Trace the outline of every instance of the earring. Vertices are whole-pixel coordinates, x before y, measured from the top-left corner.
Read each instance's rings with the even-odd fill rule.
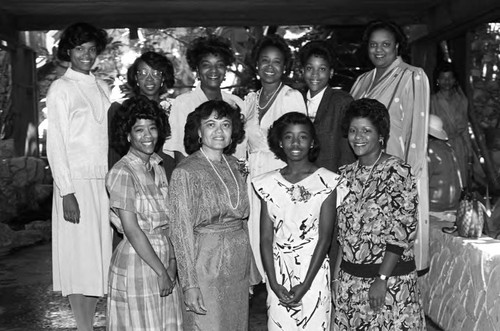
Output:
[[[382,137],[380,140],[379,138],[379,142],[383,148],[384,144],[384,140]]]
[[[283,146],[281,142],[279,145],[280,148],[283,148]]]

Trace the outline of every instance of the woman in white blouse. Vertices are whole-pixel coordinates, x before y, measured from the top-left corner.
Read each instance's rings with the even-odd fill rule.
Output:
[[[111,255],[112,232],[109,222],[109,204],[104,179],[108,168],[107,163],[108,144],[107,127],[107,110],[110,106],[108,86],[91,74],[91,69],[97,57],[107,45],[107,32],[86,23],[77,23],[67,28],[62,34],[57,55],[63,61],[69,61],[71,65],[63,76],[52,84],[47,96],[48,119],[47,142],[47,154],[54,181],[52,220],[53,238],[53,285],[55,291],[61,291],[63,296],[68,296],[75,319],[78,330],[92,330],[97,300],[107,293],[109,264]]]

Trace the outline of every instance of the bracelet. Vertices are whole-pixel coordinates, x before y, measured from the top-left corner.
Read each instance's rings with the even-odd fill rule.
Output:
[[[337,282],[341,282],[340,281],[338,278],[336,279],[331,280],[331,283]]]

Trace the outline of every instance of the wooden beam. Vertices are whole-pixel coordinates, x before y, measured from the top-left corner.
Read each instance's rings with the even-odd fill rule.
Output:
[[[436,41],[453,38],[464,33],[469,29],[481,23],[500,21],[500,0],[448,0],[441,3],[441,4],[427,11],[423,17],[428,29],[428,34],[424,37],[438,40]]]

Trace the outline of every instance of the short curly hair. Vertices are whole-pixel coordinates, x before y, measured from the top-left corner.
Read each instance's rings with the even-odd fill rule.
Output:
[[[308,160],[311,162],[315,162],[319,155],[320,151],[319,139],[318,139],[314,125],[307,115],[297,112],[290,112],[283,115],[273,123],[268,132],[268,142],[270,149],[275,155],[278,158],[285,162],[287,161],[286,154],[280,146],[280,142],[282,141],[284,132],[289,125],[305,125],[308,129],[313,140],[313,147],[309,149],[308,156]]]
[[[367,98],[363,98],[358,100],[353,101],[347,109],[341,124],[343,135],[348,136],[349,128],[353,119],[358,118],[367,118],[377,130],[378,134],[382,136],[384,141],[384,146],[386,145],[390,132],[390,116],[386,106],[377,100]]]
[[[60,60],[69,62],[71,59],[68,51],[87,42],[95,42],[96,46],[97,55],[101,54],[104,49],[105,49],[108,42],[108,36],[106,31],[84,22],[79,22],[67,27],[63,32],[60,39],[57,52],[57,56]]]
[[[397,50],[398,55],[404,54],[402,53],[406,51],[407,45],[407,38],[400,26],[395,23],[390,21],[381,20],[377,20],[369,23],[365,29],[363,36],[363,44],[367,47],[372,34],[376,31],[383,30],[390,32],[394,37],[396,42],[399,46]]]
[[[257,66],[258,61],[262,51],[269,47],[274,47],[278,49],[283,55],[284,59],[285,74],[288,74],[290,72],[292,65],[292,53],[285,39],[280,36],[276,34],[272,34],[263,37],[255,44],[252,50],[251,54],[251,58],[253,69]]]
[[[336,70],[337,66],[337,60],[334,51],[328,44],[325,40],[314,40],[309,42],[301,48],[299,52],[299,56],[300,62],[302,67],[304,67],[311,56],[315,56],[323,58],[329,65],[332,69]]]
[[[221,57],[227,67],[234,63],[236,59],[229,40],[220,36],[212,35],[204,37],[198,37],[191,42],[186,53],[186,57],[188,64],[192,71],[197,71],[199,65],[203,58],[210,54]]]
[[[185,127],[184,136],[184,143],[185,149],[188,154],[191,154],[199,150],[201,146],[199,142],[199,130],[201,126],[201,121],[210,117],[213,112],[215,112],[217,118],[223,118],[225,117],[231,120],[232,126],[231,142],[223,151],[224,154],[233,154],[238,144],[242,142],[245,134],[244,127],[244,119],[238,106],[233,107],[224,101],[218,100],[210,100],[200,105],[192,112],[188,115]]]
[[[143,54],[135,60],[133,64],[128,68],[127,73],[127,81],[128,85],[132,88],[133,93],[136,95],[140,95],[140,89],[137,82],[137,72],[139,64],[142,62],[146,64],[153,69],[157,70],[162,72],[162,76],[163,88],[169,88],[173,87],[175,82],[174,69],[172,62],[165,56],[158,53],[149,51]]]
[[[155,121],[158,131],[158,139],[154,151],[157,152],[162,148],[165,141],[170,135],[170,127],[167,116],[164,110],[160,107],[158,103],[152,100],[149,100],[146,96],[138,95],[124,101],[122,105],[114,115],[110,127],[112,134],[111,147],[123,156],[127,153],[130,147],[130,143],[127,138],[137,120],[142,119],[149,119]]]

